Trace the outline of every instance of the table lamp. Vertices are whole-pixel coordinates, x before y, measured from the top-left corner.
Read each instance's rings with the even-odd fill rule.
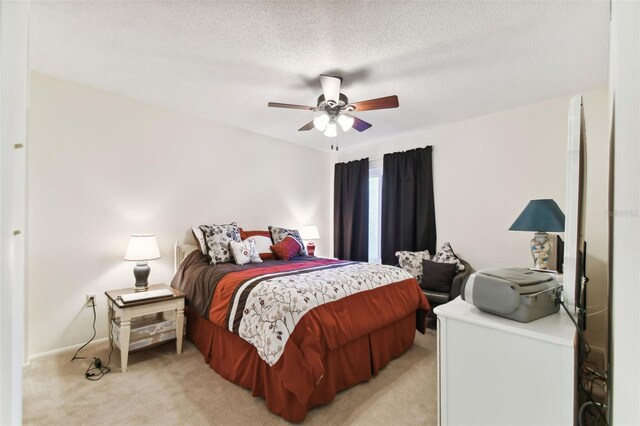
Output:
[[[300,235],[303,240],[312,240],[316,240],[320,239],[319,233],[317,227],[314,225],[304,225],[300,231]],[[314,256],[315,250],[315,245],[312,241],[307,241],[307,251],[309,256]]]
[[[551,199],[541,199],[537,200],[531,200],[509,229],[510,230],[535,232],[535,235],[530,244],[531,251],[534,262],[534,268],[539,269],[547,269],[549,259],[551,252],[552,245],[547,232],[564,232],[565,217],[556,202]]]
[[[136,291],[144,291],[148,289],[148,279],[150,272],[150,267],[146,261],[158,259],[161,257],[156,238],[154,234],[136,234],[130,236],[128,246],[124,258],[127,261],[136,261],[137,263],[133,271],[134,275],[136,279],[135,286]]]

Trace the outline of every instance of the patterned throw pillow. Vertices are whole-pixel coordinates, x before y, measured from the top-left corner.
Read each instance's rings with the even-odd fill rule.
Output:
[[[449,242],[446,242],[440,249],[436,254],[432,260],[436,262],[443,263],[456,264],[457,271],[461,271],[465,269],[464,265],[457,257],[451,247]]]
[[[273,244],[271,237],[271,234],[268,230],[264,231],[260,230],[250,231],[246,231],[242,229],[244,228],[239,228],[241,237],[243,241],[249,238],[253,237],[260,256],[261,260],[268,260],[275,259],[275,256],[271,250],[270,246]]]
[[[231,224],[219,225],[201,225],[200,229],[204,232],[206,244],[208,248],[208,253],[211,258],[211,263],[215,265],[217,263],[226,263],[232,261],[229,243],[231,241],[241,242],[239,230],[236,223],[232,222]]]
[[[305,255],[307,254],[305,246],[303,241],[300,235],[298,230],[294,229],[289,229],[270,226],[268,228],[271,234],[271,237],[274,244],[277,244],[282,241],[288,236],[292,237],[298,241],[300,245],[300,250],[298,255]]]
[[[291,236],[286,236],[283,240],[276,244],[271,246],[271,249],[275,254],[277,258],[285,261],[299,255],[301,246],[298,240]]]
[[[259,235],[250,237],[248,237],[254,240],[259,255],[262,260],[266,260],[275,259],[275,256],[271,250],[271,244],[272,246],[271,238]]]
[[[262,261],[259,255],[254,238],[249,238],[241,242],[233,241],[233,240],[229,242],[230,248],[231,251],[235,260],[236,264],[241,265],[249,263],[261,263]]]
[[[394,254],[398,257],[398,261],[401,268],[405,269],[406,271],[410,273],[417,279],[418,283],[422,282],[423,271],[423,267],[422,262],[424,259],[431,260],[428,250],[416,252],[406,251],[399,251]]]

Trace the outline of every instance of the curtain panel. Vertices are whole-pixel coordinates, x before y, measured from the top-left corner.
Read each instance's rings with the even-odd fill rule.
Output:
[[[427,250],[434,255],[436,247],[436,229],[433,184],[432,161],[432,146],[423,148],[383,155],[383,177],[381,219],[381,259],[383,264],[396,265],[397,261],[395,254],[398,250],[415,251]]]
[[[341,259],[360,261],[368,261],[368,235],[369,213],[369,158],[359,160],[335,164],[334,189],[334,257]]]

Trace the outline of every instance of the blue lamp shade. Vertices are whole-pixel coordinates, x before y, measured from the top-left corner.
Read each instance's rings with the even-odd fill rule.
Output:
[[[545,232],[564,232],[565,219],[564,215],[555,201],[551,199],[542,199],[538,200],[531,200],[508,230],[522,231]]]

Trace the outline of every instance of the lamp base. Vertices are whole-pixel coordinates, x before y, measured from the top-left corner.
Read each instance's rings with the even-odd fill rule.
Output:
[[[135,291],[146,291],[148,288],[148,279],[150,272],[150,267],[147,262],[138,262],[134,268],[133,272],[136,279],[135,286]]]
[[[548,269],[549,258],[550,258],[552,248],[552,244],[546,232],[536,232],[534,238],[531,240],[530,245],[532,255],[534,262],[534,269]]]
[[[315,250],[315,244],[312,242],[308,242],[307,245],[307,252],[309,256],[314,256]]]

